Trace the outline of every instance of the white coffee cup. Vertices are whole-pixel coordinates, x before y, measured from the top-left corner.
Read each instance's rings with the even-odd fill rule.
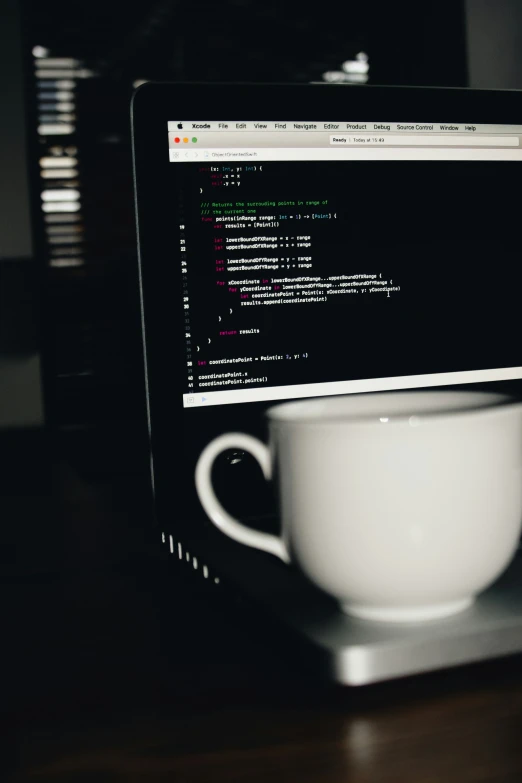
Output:
[[[367,619],[392,622],[415,622],[445,617],[463,610],[506,569],[518,546],[522,519],[522,404],[498,394],[447,390],[353,395],[281,404],[269,410],[270,447],[250,435],[232,432],[216,438],[202,451],[195,473],[197,492],[207,514],[219,529],[238,542],[274,554],[285,562],[296,561],[314,583],[337,599],[346,613]],[[282,527],[281,537],[253,530],[231,517],[218,502],[211,484],[211,466],[220,452],[230,448],[248,451],[257,459],[267,480],[271,478],[276,465]]]

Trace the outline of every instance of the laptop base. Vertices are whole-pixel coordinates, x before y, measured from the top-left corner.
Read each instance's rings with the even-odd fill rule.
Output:
[[[222,592],[224,600],[233,600],[249,622],[257,625],[256,615],[265,638],[269,628],[276,645],[283,644],[300,663],[308,655],[311,670],[340,684],[358,686],[487,660],[522,652],[522,558],[519,553],[505,574],[467,609],[449,618],[412,624],[374,622],[351,617],[341,612],[336,603],[313,586],[295,568],[286,566],[267,555],[234,546],[220,546],[216,540],[207,558],[202,542],[184,545],[164,532],[162,536],[166,550],[195,577],[197,573]]]

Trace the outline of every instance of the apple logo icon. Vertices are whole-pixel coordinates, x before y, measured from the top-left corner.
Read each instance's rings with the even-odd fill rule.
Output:
[[[183,125],[180,121],[177,125],[178,130],[179,129],[183,129]]]

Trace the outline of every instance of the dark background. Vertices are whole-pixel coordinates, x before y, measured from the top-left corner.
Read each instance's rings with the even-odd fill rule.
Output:
[[[187,580],[191,566],[166,569],[150,524],[152,519],[141,346],[130,141],[129,103],[134,86],[143,80],[298,82],[345,80],[342,63],[365,51],[369,59],[368,84],[522,88],[522,10],[516,0],[446,0],[433,4],[413,2],[381,3],[334,2],[309,9],[300,2],[236,0],[123,4],[109,0],[4,1],[0,9],[1,114],[0,139],[0,517],[2,532],[0,572],[6,658],[0,719],[7,744],[5,765],[19,770],[41,762],[53,741],[59,756],[63,728],[39,747],[20,726],[62,723],[91,713],[154,704],[200,704],[205,693],[226,689],[229,703],[246,683],[273,684],[283,664],[272,646],[250,645],[235,614],[224,612],[214,585]],[[50,223],[41,193],[53,188],[69,191],[78,207],[70,223]],[[73,158],[64,177],[46,178],[42,157]],[[74,127],[63,135],[42,127],[57,122]],[[48,779],[90,779],[63,772]],[[45,57],[76,60],[47,65]],[[349,83],[338,89],[365,89]]]

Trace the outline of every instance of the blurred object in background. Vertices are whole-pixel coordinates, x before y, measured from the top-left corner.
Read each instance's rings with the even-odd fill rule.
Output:
[[[50,474],[43,456],[45,445],[42,364],[43,341],[41,311],[43,296],[43,260],[38,252],[40,216],[36,190],[30,187],[30,180],[36,166],[34,141],[35,131],[27,100],[29,92],[19,5],[15,0],[5,0],[0,6],[0,63],[3,76],[1,90],[2,120],[0,124],[0,464],[0,519],[2,524],[1,573],[15,569],[19,561],[38,563],[43,557],[50,565],[57,542],[55,526],[36,523],[33,529],[26,528],[25,519],[35,517],[35,510],[45,516]]]
[[[21,20],[18,4],[15,0],[7,0],[0,8],[0,26],[2,41],[0,48],[0,60],[4,77],[2,84],[2,122],[0,126],[0,259],[0,430],[39,427],[43,424],[43,399],[41,382],[39,304],[41,277],[41,267],[35,256],[34,221],[29,183],[30,169],[34,165],[30,153],[31,128],[27,129],[26,102],[26,77],[24,72],[21,31]]]
[[[522,4],[517,0],[466,0],[466,25],[469,79],[469,86],[479,88],[522,89]]]

